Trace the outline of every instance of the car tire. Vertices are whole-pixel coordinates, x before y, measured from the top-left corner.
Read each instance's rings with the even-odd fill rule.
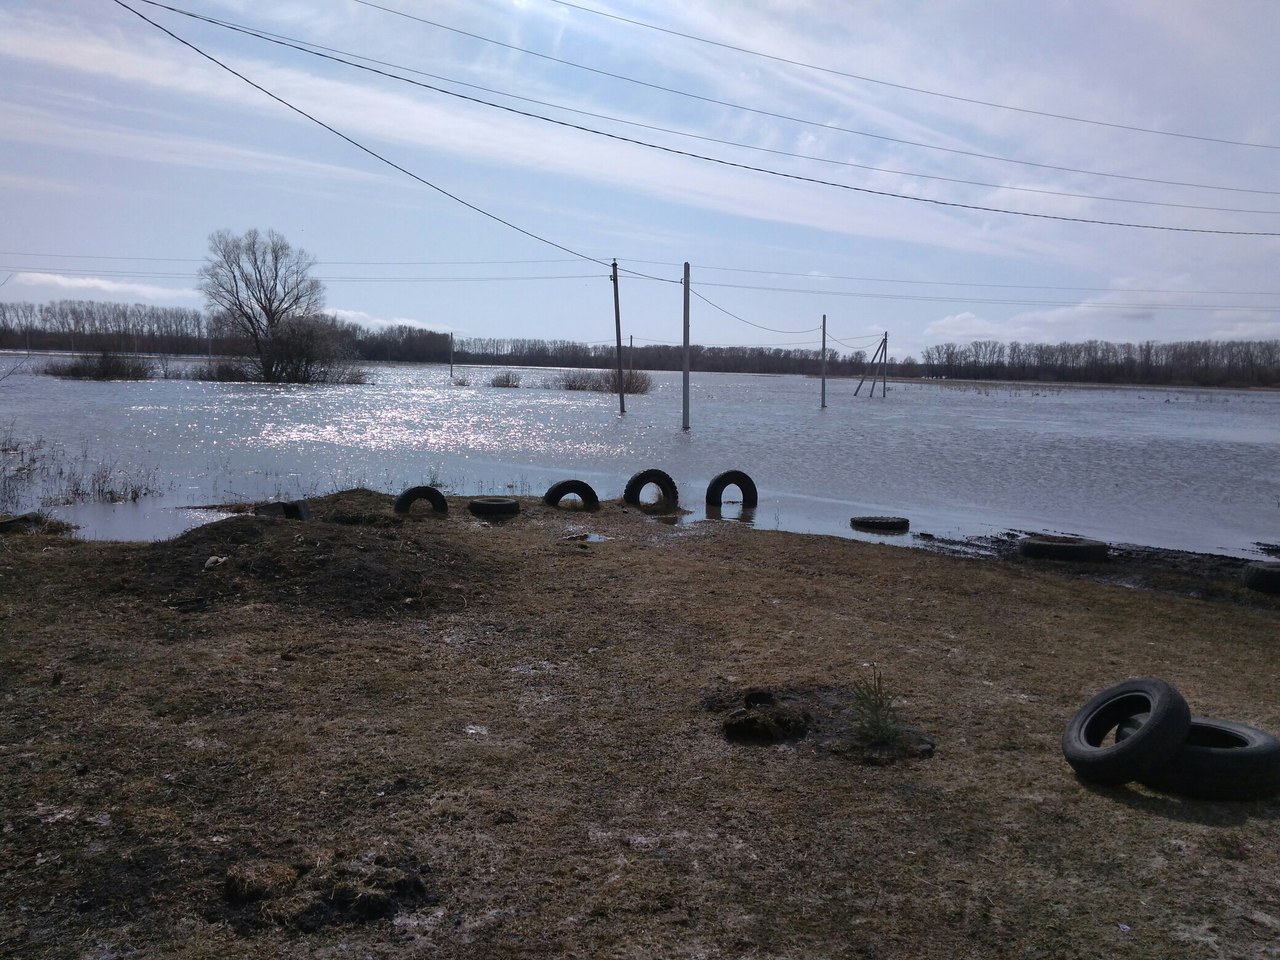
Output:
[[[707,489],[705,501],[707,506],[718,507],[722,505],[722,500],[725,489],[729,486],[737,486],[742,495],[742,508],[747,509],[752,509],[758,506],[758,493],[755,483],[745,472],[737,470],[731,470],[722,473],[713,478]]]
[[[1200,799],[1221,800],[1259,800],[1280,794],[1280,740],[1265,731],[1233,721],[1193,716],[1187,737],[1182,746],[1170,761],[1140,778],[1140,782],[1156,790]],[[1122,722],[1116,732],[1116,741],[1126,741],[1144,726],[1146,718],[1139,715]]]
[[[409,514],[412,504],[421,499],[427,500],[435,513],[447,513],[448,507],[447,501],[443,494],[436,488],[431,486],[418,486],[407,489],[396,498],[393,508],[395,513],[402,514]]]
[[[576,479],[569,479],[554,483],[545,493],[543,499],[544,503],[553,507],[557,506],[565,496],[575,495],[580,498],[584,510],[593,511],[599,509],[599,499],[593,488],[584,481]]]
[[[636,473],[628,481],[624,489],[623,499],[626,503],[636,506],[641,506],[641,494],[646,486],[652,484],[658,487],[662,499],[668,507],[675,508],[678,504],[678,491],[675,483],[668,474],[658,469],[647,469]]]
[[[1180,693],[1170,683],[1154,677],[1142,677],[1124,681],[1100,692],[1091,699],[1071,718],[1062,735],[1062,750],[1067,761],[1082,779],[1102,785],[1117,785],[1147,776],[1171,760],[1182,746],[1190,728],[1190,709]],[[1147,713],[1149,720],[1131,735],[1118,742],[1106,743],[1106,737],[1128,718]]]

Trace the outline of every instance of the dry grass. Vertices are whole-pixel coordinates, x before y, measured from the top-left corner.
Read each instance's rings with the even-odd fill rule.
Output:
[[[845,540],[746,530],[740,523],[667,526],[613,503],[590,515],[523,501],[520,517],[490,526],[452,502],[450,515],[393,517],[389,497],[357,492],[313,502],[313,522],[237,517],[157,546],[94,544],[38,535],[0,538],[0,763],[6,788],[0,822],[0,955],[27,957],[1226,957],[1273,957],[1280,927],[1278,803],[1192,803],[1134,788],[1092,790],[1073,778],[1057,747],[1065,720],[1094,691],[1126,675],[1157,674],[1177,683],[1197,711],[1280,730],[1275,657],[1280,604],[1193,600],[1062,576],[1048,565],[969,560]],[[903,719],[937,741],[936,755],[873,766],[849,742],[848,692],[876,663]],[[759,687],[806,706],[815,728],[803,741],[763,748],[725,742],[724,711]]]

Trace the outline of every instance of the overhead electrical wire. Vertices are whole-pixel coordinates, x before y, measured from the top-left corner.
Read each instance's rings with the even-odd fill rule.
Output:
[[[508,43],[412,14],[396,10],[368,0],[354,0],[365,6],[540,59],[677,96],[821,129],[828,132],[835,131],[882,141],[975,158],[1043,169],[1138,182],[1203,189],[1269,195],[1280,195],[1280,190],[1270,190],[1207,184],[1105,172],[1007,157],[903,139],[757,108],[722,100],[611,72]],[[165,6],[153,0],[141,0],[157,6]]]
[[[1153,135],[1235,146],[1280,151],[1280,145],[1185,133],[1107,121],[1017,106],[941,92],[822,66],[683,32],[615,14],[582,6],[565,0],[549,0],[554,3],[583,12],[713,46],[785,64],[858,81],[949,100],[1042,117]]]
[[[1264,215],[1280,215],[1280,210],[1263,210],[1121,197],[1005,184],[898,169],[804,154],[685,131],[582,109],[477,84],[352,52],[250,27],[220,18],[212,18],[153,0],[140,1],[201,21],[305,53],[406,82],[412,82],[405,78],[366,66],[372,64],[539,106],[646,130],[773,155],[859,170],[933,181],[1040,195],[1169,208]],[[429,89],[439,92],[439,88],[424,84]],[[479,100],[489,106],[501,106]]]
[[[609,263],[582,253],[521,227],[466,200],[423,178],[343,133],[281,97],[273,93],[183,38],[147,17],[121,0],[111,0],[116,4],[190,49],[197,54],[240,79],[268,97],[323,128],[361,151],[448,198],[488,218],[530,238],[553,247],[582,260],[586,260],[607,267]]]
[[[720,312],[744,324],[769,332],[784,334],[798,334],[816,332],[822,327],[815,327],[798,330],[773,328],[752,322],[743,318],[712,301],[697,290],[691,288],[690,293]]]
[[[950,280],[926,280],[895,277],[883,277],[795,272],[694,263],[695,270],[741,273],[756,275],[801,278],[816,281],[842,281],[929,286],[1058,291],[1068,292],[1212,296],[1280,296],[1280,291],[1241,291],[1204,289],[1200,290],[1165,288],[1125,288],[1052,285],[1044,284],[1013,284]],[[578,259],[563,258],[546,260],[442,260],[408,261],[318,260],[316,266],[497,266],[576,263]],[[61,259],[200,263],[206,262],[199,258],[50,253],[0,250],[0,256],[37,257]],[[672,261],[658,261],[626,258],[626,262],[658,266],[680,267],[683,263]],[[57,272],[50,268],[23,266],[9,266],[0,269],[21,272]],[[115,272],[124,276],[189,277],[189,274],[174,274]],[[58,268],[62,272],[73,273],[72,268]],[[623,258],[619,258],[619,270],[623,269]],[[372,279],[414,279],[410,278],[367,278]],[[102,274],[108,271],[82,271]]]
[[[517,115],[654,150],[724,166],[867,195],[906,200],[935,206],[1036,219],[1135,229],[1208,235],[1273,237],[1280,236],[1280,232],[1270,231],[1235,230],[1139,223],[1033,212],[930,198],[840,183],[704,155],[551,118],[513,107],[488,101],[322,53],[294,46],[294,49],[469,102],[480,104]],[[459,198],[387,159],[243,76],[188,42],[165,30],[171,36],[291,109],[324,127],[358,148],[400,171],[488,217],[562,250],[603,265],[604,261],[577,252],[518,227]],[[140,1],[202,20],[208,19],[150,0]],[[112,0],[150,23],[154,23],[119,0]],[[286,46],[291,44],[266,38],[271,42]],[[656,277],[645,277],[649,279],[676,282]]]

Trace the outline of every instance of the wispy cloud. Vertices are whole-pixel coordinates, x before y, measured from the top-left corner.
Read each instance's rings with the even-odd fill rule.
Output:
[[[119,296],[135,296],[150,300],[163,301],[175,299],[199,300],[201,293],[194,288],[176,288],[90,276],[70,276],[51,273],[18,272],[13,275],[13,284],[34,287],[53,287],[60,290],[84,292],[92,291]]]

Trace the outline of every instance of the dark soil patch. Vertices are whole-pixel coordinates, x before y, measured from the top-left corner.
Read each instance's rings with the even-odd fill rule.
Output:
[[[201,610],[218,603],[262,602],[307,607],[328,613],[353,616],[392,616],[458,606],[464,594],[496,576],[492,568],[472,550],[441,539],[426,523],[408,522],[390,512],[390,497],[381,496],[383,510],[371,510],[356,497],[311,502],[314,520],[305,521],[241,514],[198,527],[172,540],[146,546],[138,564],[118,578],[119,588],[135,595],[147,595],[166,606],[181,610]]]
[[[905,723],[899,737],[887,742],[868,738],[852,705],[854,699],[848,686],[797,686],[737,689],[730,685],[719,684],[704,693],[701,704],[705,710],[722,715],[722,729],[726,740],[731,743],[761,746],[800,742],[817,752],[841,756],[871,764],[884,765],[904,759],[931,757],[935,749],[934,741],[913,725]]]

